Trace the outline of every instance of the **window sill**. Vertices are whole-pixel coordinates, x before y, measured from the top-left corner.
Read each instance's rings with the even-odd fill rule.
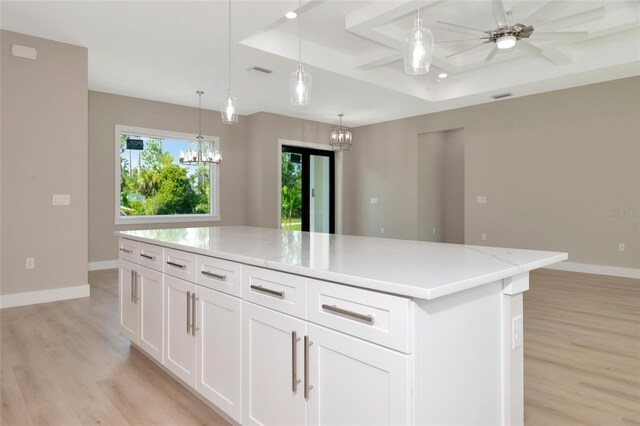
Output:
[[[168,223],[200,222],[205,222],[220,221],[221,219],[219,215],[202,215],[198,214],[196,215],[177,215],[155,216],[124,216],[115,218],[114,223],[118,225],[145,224]]]

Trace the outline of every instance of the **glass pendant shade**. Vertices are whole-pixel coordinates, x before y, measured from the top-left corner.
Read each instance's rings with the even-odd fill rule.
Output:
[[[299,63],[296,71],[292,72],[290,76],[289,83],[291,103],[294,105],[307,105],[309,102],[312,85],[312,78],[310,74],[304,71],[302,63]]]
[[[408,32],[403,41],[403,52],[405,72],[411,75],[418,75],[427,73],[429,70],[433,52],[434,42],[432,32],[428,29],[422,26],[422,20],[418,17],[414,23],[414,27]]]
[[[331,146],[334,151],[348,151],[351,147],[353,138],[350,129],[342,127],[342,118],[343,114],[339,114],[340,120],[340,126],[334,127],[330,133],[330,142]]]
[[[226,100],[223,104],[221,110],[222,122],[226,124],[233,124],[237,123],[238,119],[238,110],[235,102],[236,98],[231,95],[231,91],[228,91],[228,95]]]

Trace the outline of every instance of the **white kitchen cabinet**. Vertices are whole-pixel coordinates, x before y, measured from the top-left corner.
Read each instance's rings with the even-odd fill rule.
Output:
[[[136,281],[137,265],[131,262],[121,259],[119,262],[119,287],[120,309],[120,327],[123,333],[134,343],[138,343],[139,319],[139,312],[136,294]]]
[[[309,386],[313,386],[309,391],[307,414],[307,425],[391,425],[410,424],[410,356],[396,352],[326,328],[308,323],[307,332],[310,342],[308,349]]]
[[[138,345],[151,356],[159,362],[163,363],[163,318],[164,314],[163,309],[163,281],[161,272],[138,265],[137,268],[136,287],[136,291],[138,298],[137,303],[139,307],[139,334]]]
[[[241,299],[199,286],[197,290],[198,305],[196,338],[197,342],[197,371],[196,390],[203,396],[222,410],[237,422],[241,421]]]
[[[303,342],[306,326],[304,321],[246,302],[242,302],[243,332],[243,425],[304,425],[306,421],[306,405],[303,389]]]
[[[195,297],[196,285],[172,276],[164,274],[165,303],[165,364],[166,368],[190,386],[195,388],[196,380],[196,336],[197,326],[192,328],[196,315]]]

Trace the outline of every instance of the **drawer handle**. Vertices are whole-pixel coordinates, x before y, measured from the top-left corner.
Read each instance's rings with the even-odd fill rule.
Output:
[[[224,280],[226,279],[226,275],[224,275],[218,274],[203,270],[202,272],[201,270],[201,274],[206,276],[209,277],[217,279],[225,281]]]
[[[251,285],[250,287],[252,291],[260,292],[265,294],[283,299],[285,295],[285,291],[278,291],[265,288],[260,285]]]
[[[151,256],[146,254],[141,253],[140,256],[149,260],[155,260],[155,256]]]
[[[130,254],[132,253],[132,250],[124,248],[119,248],[120,251]]]
[[[171,261],[167,261],[166,263],[171,266],[177,267],[178,268],[183,269],[187,266],[185,265],[179,264]]]
[[[370,314],[366,315],[351,311],[340,308],[335,305],[322,304],[322,309],[330,312],[334,314],[346,317],[372,325],[374,324],[374,317]]]

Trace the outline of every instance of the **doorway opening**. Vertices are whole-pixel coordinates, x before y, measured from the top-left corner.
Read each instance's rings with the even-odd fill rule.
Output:
[[[418,167],[418,227],[417,232],[418,240],[459,244],[465,244],[465,144],[464,129],[448,130],[419,134],[417,155]]]
[[[281,200],[280,204],[281,214],[281,230],[298,230],[312,232],[335,233],[335,152],[296,146],[283,145],[281,156]]]

